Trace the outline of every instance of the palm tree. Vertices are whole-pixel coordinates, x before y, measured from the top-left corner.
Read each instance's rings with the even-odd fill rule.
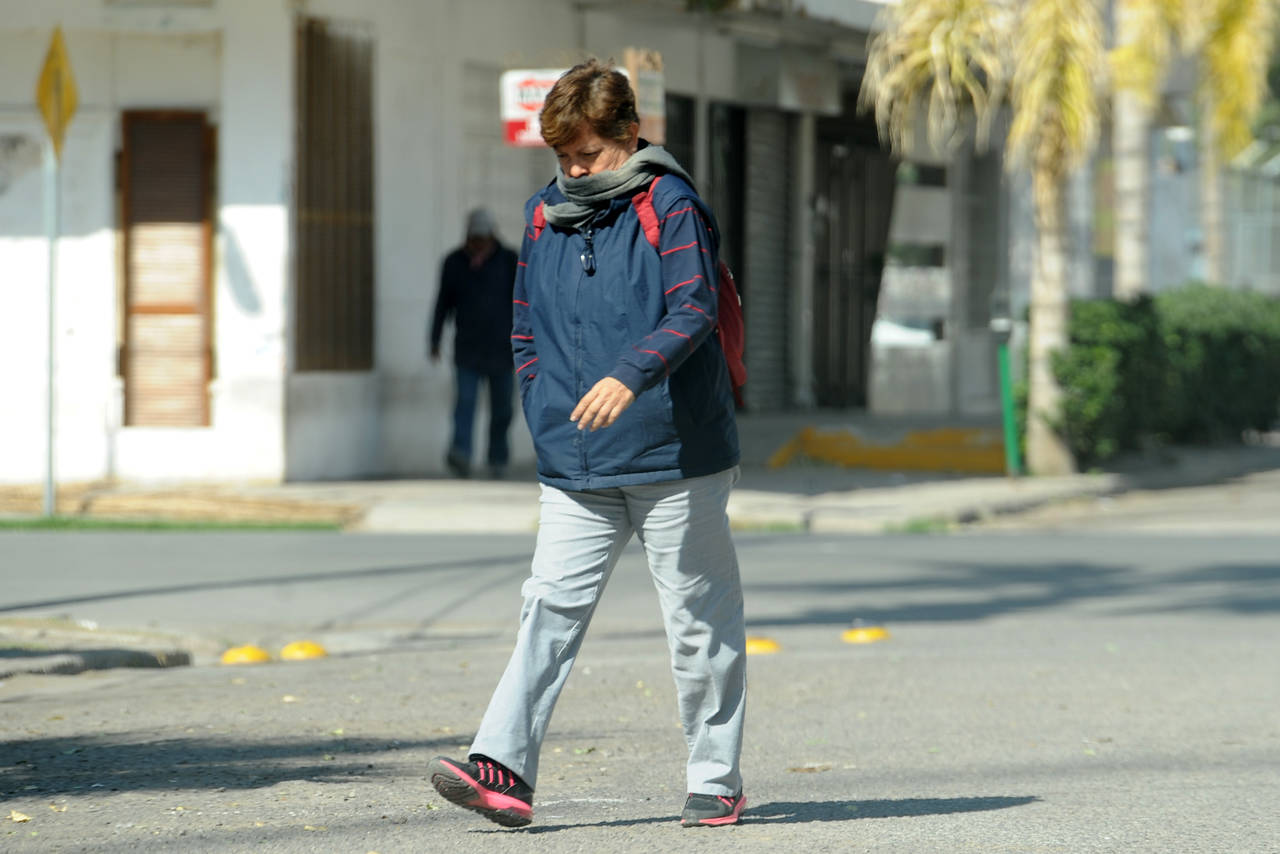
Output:
[[[1116,46],[1111,55],[1113,85],[1112,137],[1115,183],[1115,263],[1114,295],[1121,300],[1134,300],[1148,289],[1149,145],[1152,118],[1167,68],[1188,27],[1188,4],[1195,0],[1115,0],[1114,15]]]
[[[1007,89],[1011,99],[1012,121],[1007,142],[1010,168],[1027,167],[1031,173],[1037,225],[1037,257],[1031,285],[1029,345],[1029,413],[1027,429],[1027,461],[1030,472],[1041,476],[1073,472],[1073,458],[1059,430],[1062,394],[1053,370],[1053,355],[1066,347],[1068,318],[1066,185],[1068,177],[1088,155],[1097,138],[1098,104],[1094,81],[1100,78],[1105,56],[1100,15],[1094,0],[904,0],[888,11],[885,29],[872,43],[862,95],[863,104],[874,106],[882,134],[898,149],[908,148],[919,109],[925,105],[931,143],[955,145],[962,124],[961,105],[973,108],[981,142]]]
[[[1276,11],[1273,0],[1200,0],[1200,73],[1199,77],[1201,205],[1206,261],[1206,279],[1212,283],[1222,283],[1225,278],[1223,235],[1224,220],[1221,177],[1222,165],[1252,141],[1251,126],[1265,99],[1267,73],[1275,38]]]

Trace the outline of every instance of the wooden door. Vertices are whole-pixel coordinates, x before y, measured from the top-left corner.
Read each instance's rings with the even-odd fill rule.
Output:
[[[123,366],[126,426],[198,427],[210,424],[209,383],[211,375],[210,316],[211,241],[210,200],[212,137],[204,113],[135,111],[124,113],[121,169],[125,292]]]

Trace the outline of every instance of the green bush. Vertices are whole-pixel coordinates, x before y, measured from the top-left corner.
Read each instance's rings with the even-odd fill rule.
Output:
[[[1055,359],[1054,370],[1063,390],[1063,412],[1059,428],[1080,465],[1084,466],[1107,460],[1122,451],[1137,449],[1163,406],[1162,379],[1168,370],[1156,310],[1151,299],[1142,299],[1132,304],[1107,300],[1075,301],[1070,307],[1069,348]]]
[[[1199,283],[1160,295],[1156,300],[1164,346],[1170,366],[1162,421],[1174,442],[1206,442],[1238,439],[1244,430],[1265,430],[1274,425],[1280,406],[1280,301],[1257,293],[1214,288]]]
[[[1062,417],[1057,425],[1082,468],[1105,461],[1124,451],[1138,449],[1149,439],[1186,444],[1239,440],[1245,430],[1270,430],[1280,416],[1280,300],[1255,293],[1194,284],[1131,304],[1108,300],[1075,301],[1071,306],[1068,350],[1056,356],[1053,367],[1064,392]],[[1020,423],[1025,423],[1025,400],[1019,394]]]

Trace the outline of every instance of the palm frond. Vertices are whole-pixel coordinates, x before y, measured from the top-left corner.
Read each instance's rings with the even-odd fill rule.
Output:
[[[1162,78],[1176,50],[1187,48],[1193,33],[1191,7],[1201,0],[1115,0],[1119,42],[1109,57],[1115,88],[1130,91],[1138,95],[1148,107],[1153,106],[1159,96]]]
[[[1212,111],[1210,126],[1215,143],[1226,158],[1234,156],[1252,141],[1251,126],[1265,98],[1267,68],[1275,40],[1276,11],[1272,0],[1211,0],[1202,51],[1201,97]]]
[[[1010,168],[1030,167],[1038,209],[1043,211],[1053,204],[1067,174],[1083,162],[1096,142],[1099,114],[1099,98],[1095,83],[1105,65],[1101,16],[1094,0],[1024,0],[1018,25],[1018,54],[1013,79],[1013,119],[1009,136]]]
[[[978,144],[985,145],[997,107],[1003,98],[1006,73],[1001,51],[1006,42],[1008,15],[1004,13],[1002,0],[917,0],[887,7],[885,29],[873,40],[860,97],[862,109],[873,108],[882,137],[898,150],[910,150],[914,144],[914,128],[924,107],[929,143],[940,151],[956,143],[966,109],[971,107],[977,119]]]

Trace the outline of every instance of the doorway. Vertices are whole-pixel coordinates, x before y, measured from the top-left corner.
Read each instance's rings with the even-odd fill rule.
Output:
[[[826,408],[858,408],[867,406],[871,327],[874,322],[892,215],[896,167],[890,155],[878,147],[874,122],[856,118],[856,106],[848,105],[843,116],[819,122],[817,139],[814,212],[815,246],[813,356],[816,404]]]
[[[123,116],[123,147],[120,160],[124,274],[123,340],[120,361],[124,384],[124,425],[129,426],[198,427],[210,425],[209,383],[212,373],[210,323],[212,155],[215,137],[204,112],[170,111],[126,111]]]

